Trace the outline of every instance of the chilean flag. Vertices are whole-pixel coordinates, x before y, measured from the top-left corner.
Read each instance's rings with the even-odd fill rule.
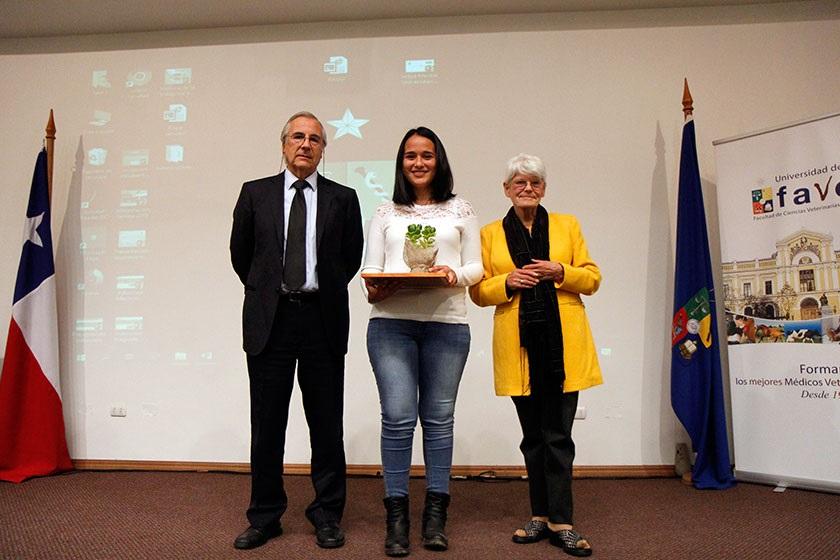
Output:
[[[42,150],[38,156],[33,177],[25,225],[22,251],[15,288],[10,326],[0,380],[0,480],[19,482],[35,476],[43,476],[73,469],[67,448],[60,390],[56,290],[48,188],[46,151]]]

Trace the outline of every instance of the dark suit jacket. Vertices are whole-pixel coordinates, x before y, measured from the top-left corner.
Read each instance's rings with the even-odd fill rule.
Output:
[[[243,185],[234,211],[230,247],[232,266],[244,285],[245,295],[243,309],[243,348],[249,354],[258,354],[265,348],[272,326],[282,284],[284,235],[284,181],[282,172],[278,175],[247,182]],[[346,354],[349,328],[349,310],[347,286],[360,267],[363,247],[363,238],[360,206],[355,190],[325,178],[319,174],[317,178],[317,211],[316,220],[317,274],[321,307],[325,330],[334,351],[341,355]]]

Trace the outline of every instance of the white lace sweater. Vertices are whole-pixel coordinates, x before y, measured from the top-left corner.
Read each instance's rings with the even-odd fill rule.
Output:
[[[408,272],[409,268],[403,260],[403,251],[407,226],[411,224],[431,225],[436,228],[436,244],[438,251],[435,265],[448,265],[457,275],[457,285],[452,287],[425,289],[402,289],[372,306],[371,318],[389,318],[450,323],[466,323],[465,287],[475,284],[482,278],[483,270],[481,259],[480,236],[477,217],[470,203],[456,196],[446,202],[427,205],[403,206],[388,202],[380,205],[370,223],[366,245],[366,251],[362,272]]]

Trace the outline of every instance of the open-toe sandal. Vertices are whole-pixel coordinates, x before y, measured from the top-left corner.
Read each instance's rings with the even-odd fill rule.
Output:
[[[525,536],[514,533],[512,536],[512,542],[519,544],[528,544],[535,543],[549,537],[551,532],[546,522],[538,520],[530,520],[520,529],[525,532]]]
[[[580,546],[581,541],[585,541],[588,545],[588,539],[582,536],[575,531],[570,529],[565,529],[554,532],[553,530],[549,538],[550,544],[560,548],[567,554],[578,557],[586,557],[591,555],[592,551],[591,546],[587,548]]]

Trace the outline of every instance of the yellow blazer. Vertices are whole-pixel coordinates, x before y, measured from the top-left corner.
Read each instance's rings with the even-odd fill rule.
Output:
[[[600,269],[590,258],[577,220],[574,216],[549,213],[549,260],[564,264],[564,278],[561,284],[555,283],[563,336],[565,375],[564,392],[573,392],[601,384],[602,378],[593,338],[580,294],[591,295],[598,289],[601,279]],[[515,291],[510,299],[505,288],[506,279],[515,266],[510,256],[501,219],[481,228],[481,241],[484,278],[469,289],[471,299],[479,306],[495,306],[493,338],[494,381],[496,394],[500,396],[521,396],[530,394],[529,366],[526,349],[520,346],[519,329],[519,308],[520,294]]]

